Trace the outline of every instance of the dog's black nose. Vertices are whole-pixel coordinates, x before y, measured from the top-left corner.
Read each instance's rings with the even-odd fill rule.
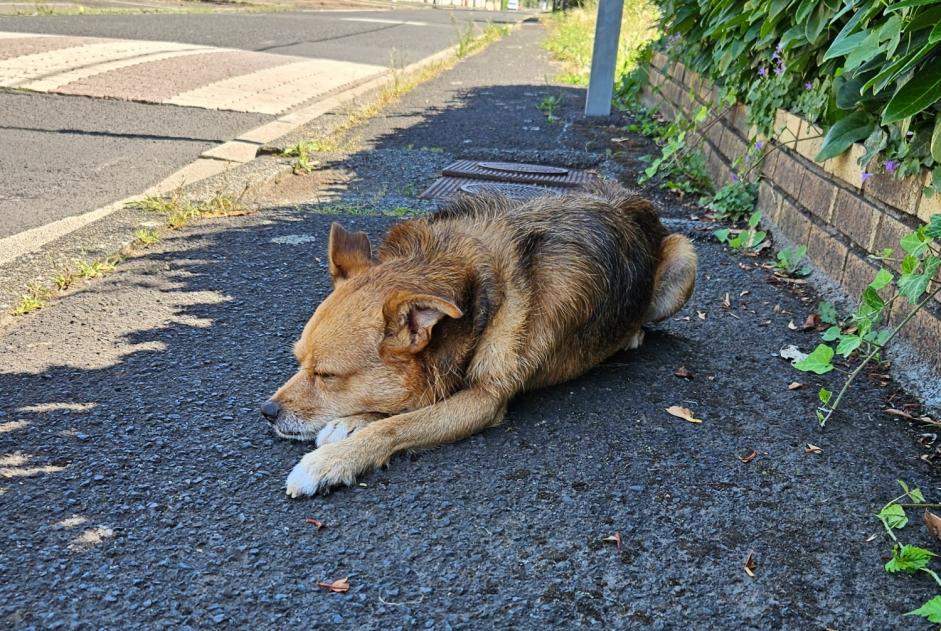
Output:
[[[275,401],[270,399],[261,405],[260,412],[269,422],[274,422],[277,418],[281,410],[281,406]]]

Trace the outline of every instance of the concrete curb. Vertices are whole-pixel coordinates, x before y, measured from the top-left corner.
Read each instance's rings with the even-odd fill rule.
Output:
[[[186,186],[193,185],[255,160],[258,148],[291,133],[320,117],[375,91],[392,84],[397,77],[389,70],[380,75],[357,84],[349,88],[248,131],[234,139],[207,150],[198,159],[183,167],[139,195],[130,196],[80,215],[65,218],[0,239],[0,265],[5,265],[77,230],[102,219],[125,207],[131,202],[140,200],[148,196],[162,196]],[[459,46],[455,45],[407,66],[402,71],[403,76],[412,76],[431,66],[448,60],[456,54]]]

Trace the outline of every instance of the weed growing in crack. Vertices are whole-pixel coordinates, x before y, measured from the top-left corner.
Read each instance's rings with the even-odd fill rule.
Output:
[[[22,316],[40,309],[44,306],[45,302],[51,295],[51,291],[47,288],[37,283],[33,282],[26,285],[27,293],[23,294],[10,312],[12,316]]]
[[[862,293],[857,310],[846,319],[828,328],[822,335],[822,342],[806,358],[794,364],[798,370],[822,375],[838,369],[832,362],[836,354],[847,360],[854,356],[861,359],[854,369],[848,372],[841,389],[835,394],[823,387],[817,393],[821,404],[815,412],[821,426],[825,425],[838,409],[853,382],[870,362],[879,358],[886,345],[941,291],[941,219],[941,213],[930,217],[930,223],[901,238],[902,258],[894,258],[894,249],[886,249],[875,259],[896,264],[901,273],[897,276],[883,266]],[[901,318],[894,326],[889,326],[889,317],[900,299],[906,300],[909,305],[900,308]],[[925,340],[928,344],[937,341]]]
[[[537,109],[544,114],[547,122],[551,124],[558,122],[558,117],[554,114],[561,103],[561,97],[550,95],[545,95],[537,105]]]
[[[716,219],[730,221],[734,223],[742,220],[751,215],[754,209],[757,198],[758,187],[757,183],[750,183],[737,178],[719,189],[714,195],[701,198],[699,203],[711,211]]]
[[[244,214],[249,211],[241,204],[241,199],[248,187],[236,199],[219,191],[207,200],[195,201],[184,196],[181,190],[177,190],[172,196],[162,197],[149,196],[137,201],[130,202],[127,207],[153,212],[164,216],[167,227],[174,230],[182,228],[195,219],[213,217],[220,217]]]
[[[784,275],[791,278],[798,278],[807,276],[811,273],[811,269],[807,262],[806,253],[808,248],[804,245],[785,247],[777,253],[774,265],[774,269]]]
[[[749,217],[746,229],[739,230],[726,228],[716,230],[713,235],[722,243],[727,245],[733,250],[752,255],[756,255],[769,245],[766,240],[767,232],[758,229],[762,217],[761,213],[756,211]]]
[[[117,262],[114,258],[105,258],[92,261],[83,260],[77,261],[77,275],[83,279],[88,280],[96,278],[113,271],[116,268]]]
[[[160,238],[158,231],[152,228],[147,228],[141,227],[136,230],[134,234],[136,244],[146,247],[158,242]]]

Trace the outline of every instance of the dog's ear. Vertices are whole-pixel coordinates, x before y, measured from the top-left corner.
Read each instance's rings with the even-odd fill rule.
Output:
[[[383,310],[386,322],[386,330],[387,336],[383,346],[384,350],[394,352],[418,353],[430,343],[433,327],[445,317],[457,319],[463,316],[462,310],[452,302],[437,296],[403,291],[396,291],[388,298]]]
[[[335,286],[339,283],[360,273],[372,265],[371,248],[367,234],[363,232],[348,233],[339,223],[333,223],[330,231],[328,247],[329,270]]]

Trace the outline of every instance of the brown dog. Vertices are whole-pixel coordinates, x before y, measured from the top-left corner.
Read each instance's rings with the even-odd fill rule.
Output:
[[[684,305],[693,290],[697,265],[695,252],[687,237],[666,232],[649,202],[614,185],[600,185],[588,193],[515,202],[502,197],[465,197],[439,213],[394,225],[374,258],[366,233],[349,233],[334,223],[329,238],[329,265],[335,289],[313,313],[294,349],[301,369],[262,406],[262,412],[280,437],[317,441],[317,449],[305,455],[288,476],[286,491],[291,497],[306,496],[339,484],[352,484],[358,474],[388,462],[393,453],[454,442],[501,422],[510,399],[519,392],[573,379],[620,349],[637,348],[643,340],[642,324],[670,317]]]

